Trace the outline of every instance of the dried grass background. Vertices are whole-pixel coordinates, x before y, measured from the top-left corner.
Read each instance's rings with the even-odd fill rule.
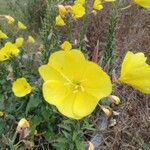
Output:
[[[110,128],[107,130],[103,131],[103,142],[97,150],[150,150],[150,96],[142,94],[138,91],[132,89],[132,88],[125,86],[118,86],[115,94],[121,98],[121,104],[113,109],[120,113],[116,119],[117,123],[114,127]],[[122,11],[121,17],[118,25],[116,39],[116,56],[117,58],[116,63],[119,68],[123,58],[128,50],[132,50],[134,52],[144,52],[148,59],[149,64],[150,62],[150,11],[136,6],[133,6],[130,8]],[[107,31],[109,16],[110,15],[109,6],[107,6],[105,10],[99,12],[98,16],[91,21],[88,32],[88,38],[90,45],[90,50],[94,49],[96,45],[97,40],[101,41],[100,42],[100,48],[99,46],[100,51],[99,56],[105,47],[105,42]]]

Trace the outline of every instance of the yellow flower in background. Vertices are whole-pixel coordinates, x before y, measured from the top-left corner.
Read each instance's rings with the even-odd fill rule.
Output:
[[[56,15],[55,24],[58,26],[65,26],[65,22],[64,21],[60,15],[58,15],[57,17]]]
[[[27,42],[33,44],[35,43],[35,39],[30,35],[29,37],[28,35],[28,39]]]
[[[76,4],[72,6],[72,10],[73,18],[76,19],[83,17],[83,16],[85,13],[85,8],[80,4]]]
[[[98,10],[99,10],[103,9],[103,4],[102,6],[101,0],[95,0],[93,5],[93,9]]]
[[[22,118],[18,123],[18,127],[25,129],[25,128],[29,128],[30,126],[29,122],[24,118]]]
[[[117,0],[105,0],[105,2],[115,2]]]
[[[145,8],[150,8],[150,0],[133,0],[134,3],[141,6]]]
[[[111,82],[109,77],[101,68],[101,67],[94,63],[90,61],[86,60],[83,54],[80,50],[78,50],[72,49],[74,50],[66,51],[59,51],[54,53],[50,56],[49,61],[47,65],[42,65],[39,69],[40,74],[42,77],[44,81],[43,88],[43,95],[45,100],[50,104],[55,105],[62,114],[70,118],[79,119],[80,119],[92,113],[97,105],[100,99],[109,95],[111,94],[112,88]]]
[[[68,51],[72,49],[72,46],[70,42],[68,41],[64,41],[62,45],[61,46],[61,47],[63,50]]]
[[[138,53],[135,54],[130,51],[128,51],[123,61],[121,71],[121,75],[119,79],[120,82],[125,83],[144,93],[150,93],[150,64],[149,66],[146,62],[147,59],[142,52]]]
[[[83,5],[85,4],[85,0],[75,0],[75,2],[73,3]]]
[[[60,16],[65,17],[65,16],[67,13],[67,12],[66,8],[62,5],[58,5],[58,9],[59,13]]]
[[[7,39],[8,37],[5,33],[0,30],[0,39]]]
[[[7,42],[4,47],[3,46],[0,50],[0,61],[3,61],[8,59],[12,56],[15,55],[13,56],[17,56],[19,53],[20,52],[16,45],[10,42]]]
[[[18,28],[22,30],[28,29],[27,28],[22,22],[18,21]]]
[[[22,46],[24,42],[24,38],[20,37],[16,39],[15,44],[18,48],[22,47]]]
[[[30,93],[32,89],[32,88],[25,78],[18,78],[17,80],[13,82],[12,91],[13,91],[15,96],[19,97],[23,97]]]
[[[0,112],[0,117],[3,117],[5,113],[1,111]]]
[[[8,24],[14,24],[15,20],[14,18],[8,15],[5,15],[5,18]]]

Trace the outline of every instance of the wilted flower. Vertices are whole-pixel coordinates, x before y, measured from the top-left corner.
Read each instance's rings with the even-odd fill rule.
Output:
[[[97,11],[95,10],[93,10],[92,13],[95,17],[97,15]]]
[[[59,51],[54,53],[50,56],[49,61],[47,65],[42,65],[39,69],[40,74],[42,77],[44,81],[43,88],[43,95],[45,100],[49,103],[56,106],[61,113],[68,117],[76,119],[80,119],[92,113],[97,105],[100,99],[110,94],[112,90],[112,87],[110,79],[108,75],[96,64],[90,61],[86,60],[82,52],[78,50],[73,49],[69,51]]]
[[[32,89],[32,88],[25,78],[18,78],[17,80],[13,82],[12,91],[13,91],[15,96],[19,97],[23,97],[30,93]]]
[[[28,29],[27,28],[22,22],[18,21],[18,28],[22,30]]]
[[[28,121],[24,118],[22,118],[18,123],[18,127],[22,128],[25,129],[23,128],[28,128],[30,125]]]
[[[63,50],[68,51],[72,49],[72,46],[70,42],[68,41],[64,41],[62,45],[61,46],[61,47]]]
[[[0,39],[7,39],[8,37],[5,33],[0,30]]]
[[[61,16],[59,14],[57,17],[56,15],[55,24],[58,26],[64,26],[65,24],[65,23]]]
[[[117,105],[121,104],[120,103],[120,98],[119,97],[114,95],[110,95],[109,98]]]
[[[16,39],[15,44],[18,48],[22,47],[24,40],[22,37],[20,37]]]
[[[103,4],[102,6],[101,0],[94,0],[93,9],[98,10],[104,9],[103,8]]]
[[[133,0],[134,3],[141,6],[145,8],[150,8],[150,0]]]
[[[5,15],[5,18],[8,24],[13,24],[15,21],[16,20],[12,17],[8,15]]]
[[[144,93],[150,93],[150,64],[149,66],[146,62],[147,59],[142,52],[138,53],[135,54],[130,51],[128,51],[123,61],[121,71],[121,75],[119,79],[120,82],[125,83],[139,90]]]
[[[58,9],[59,13],[60,16],[65,17],[65,16],[67,13],[67,12],[66,8],[62,5],[58,5]]]
[[[35,39],[30,35],[29,37],[28,35],[28,39],[27,42],[33,44],[35,43]]]

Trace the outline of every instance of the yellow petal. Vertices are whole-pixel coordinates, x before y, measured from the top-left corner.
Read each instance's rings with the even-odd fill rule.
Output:
[[[5,33],[0,30],[0,39],[7,39],[8,37]]]
[[[58,5],[58,9],[59,13],[60,16],[65,17],[65,16],[67,13],[67,12],[66,8],[62,5]]]
[[[59,80],[64,81],[65,80],[61,74],[56,70],[50,66],[48,65],[41,65],[43,66],[39,67],[39,72],[44,81],[53,80]]]
[[[119,81],[120,81],[129,85],[139,90],[144,93],[150,93],[150,67],[146,62],[146,58],[143,53],[137,53],[135,54],[129,51],[126,55],[123,61],[121,71],[121,75],[119,79]]]
[[[74,19],[75,19],[83,17],[83,16],[85,13],[85,8],[80,4],[76,4],[72,6],[72,12]]]
[[[20,38],[17,38],[15,42],[15,44],[17,47],[18,48],[22,47],[24,40],[21,36]]]
[[[65,23],[61,16],[59,14],[57,17],[56,15],[55,24],[58,26],[64,26],[65,24]]]
[[[22,118],[18,123],[18,125],[19,127],[25,129],[23,128],[28,128],[30,125],[28,121],[24,118]]]
[[[76,94],[76,97],[74,101],[73,109],[73,113],[77,116],[81,118],[82,118],[92,113],[96,107],[99,101],[100,100],[90,94],[85,92],[80,92]]]
[[[85,4],[85,0],[75,0],[75,2],[73,3],[83,5]]]
[[[28,36],[28,38],[27,42],[32,44],[35,43],[35,40],[32,36]]]
[[[101,0],[95,0],[93,5],[93,9],[98,10],[99,10],[103,9],[103,4],[102,6]]]
[[[48,103],[56,106],[61,105],[62,105],[61,103],[64,98],[65,98],[69,91],[68,87],[63,83],[64,82],[53,80],[55,81],[49,80],[51,81],[46,81],[43,85],[43,94],[44,98]]]
[[[136,3],[138,5],[139,5],[145,8],[150,8],[150,0],[133,0],[135,4]]]
[[[62,45],[61,46],[61,47],[63,50],[68,51],[72,49],[72,46],[70,42],[68,41],[64,41]]]
[[[77,80],[81,79],[83,72],[79,70],[83,70],[85,66],[84,67],[85,63],[85,58],[81,51],[79,50],[72,50],[70,51],[60,51],[53,53],[50,57],[49,61],[49,65],[63,75],[64,78],[66,78],[66,80],[72,80],[79,81]]]
[[[83,82],[82,84],[85,89],[85,91],[89,93],[95,97],[99,100],[102,98],[107,96],[111,94],[112,90],[112,87],[110,77],[96,64],[92,62],[88,61],[87,60],[85,71],[84,69],[84,74],[82,78],[83,78]]]
[[[28,29],[27,28],[22,22],[18,21],[18,28],[22,30]]]
[[[30,93],[32,89],[32,88],[25,78],[18,78],[17,80],[13,82],[12,91],[13,91],[15,96],[19,97],[23,97]]]
[[[15,21],[16,20],[12,17],[8,15],[5,15],[5,18],[8,24],[13,24]]]

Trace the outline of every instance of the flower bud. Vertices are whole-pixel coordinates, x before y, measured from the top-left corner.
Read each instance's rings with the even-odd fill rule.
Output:
[[[18,123],[18,127],[23,128],[28,128],[30,125],[28,121],[24,118],[22,118]]]

